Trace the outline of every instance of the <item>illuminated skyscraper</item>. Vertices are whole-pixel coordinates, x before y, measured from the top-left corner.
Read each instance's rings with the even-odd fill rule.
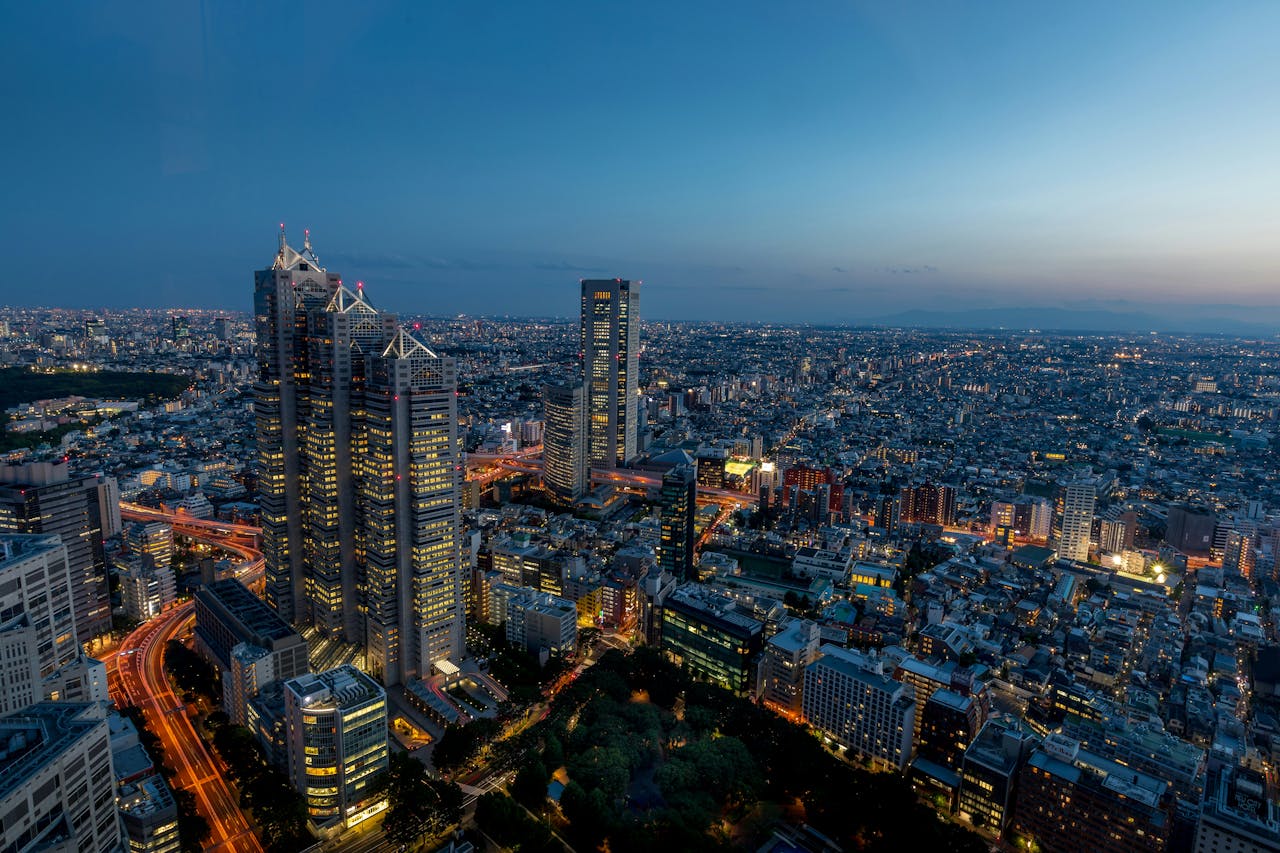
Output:
[[[678,465],[663,476],[659,502],[660,512],[660,537],[657,555],[659,568],[673,576],[681,579],[692,578],[694,574],[693,565],[695,538],[695,523],[697,486],[695,468],[691,465]]]
[[[456,370],[454,360],[437,356],[388,314],[373,308],[359,284],[354,290],[320,266],[307,237],[301,254],[287,245],[282,231],[275,264],[254,276],[260,381],[254,386],[267,600],[288,622],[314,624],[323,637],[365,645],[369,670],[389,685],[430,673],[434,664],[463,654],[459,491],[462,477],[456,423]]]
[[[587,426],[584,388],[580,385],[549,384],[544,386],[543,395],[545,418],[543,461],[543,475],[546,488],[559,499],[568,502],[576,501],[588,492],[590,471],[587,453]]]
[[[1058,549],[1059,555],[1065,559],[1084,561],[1088,560],[1092,524],[1096,499],[1094,487],[1087,483],[1073,483],[1065,488],[1061,533]]]
[[[621,279],[587,280],[581,282],[581,314],[580,347],[585,382],[590,464],[606,467],[627,465],[637,454],[638,357],[639,353],[639,283]]]

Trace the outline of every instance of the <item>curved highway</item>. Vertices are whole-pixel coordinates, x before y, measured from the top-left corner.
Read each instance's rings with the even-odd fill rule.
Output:
[[[174,770],[173,785],[193,793],[200,812],[209,823],[211,833],[204,850],[239,851],[262,851],[260,844],[216,760],[197,733],[186,712],[185,704],[173,689],[163,669],[165,644],[186,632],[194,621],[194,604],[188,600],[166,610],[134,630],[115,651],[105,656],[111,691],[118,704],[134,704],[142,710],[148,729],[160,739],[168,763]],[[176,532],[236,554],[243,561],[234,574],[247,585],[257,588],[263,576],[263,558],[254,546],[259,529],[248,525],[234,525],[172,514],[122,502],[122,517],[131,520],[157,520],[172,524]]]

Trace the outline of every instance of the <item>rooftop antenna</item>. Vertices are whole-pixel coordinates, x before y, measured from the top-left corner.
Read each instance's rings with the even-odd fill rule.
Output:
[[[279,238],[279,249],[282,253],[286,246],[285,224],[281,221],[280,225]]]
[[[312,250],[309,233],[309,229],[304,229],[304,251],[311,252]]]

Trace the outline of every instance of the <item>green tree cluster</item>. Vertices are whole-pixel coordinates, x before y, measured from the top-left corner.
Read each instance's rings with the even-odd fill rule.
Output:
[[[285,775],[265,761],[261,748],[250,730],[242,726],[230,725],[224,718],[211,715],[205,724],[212,732],[213,745],[230,769],[230,775],[239,785],[241,805],[252,813],[265,849],[270,853],[301,850],[314,842],[307,826],[307,813],[304,799],[292,786]]]
[[[436,835],[449,826],[457,823],[461,818],[464,798],[461,790],[455,783],[430,779],[425,766],[407,752],[392,754],[387,774],[383,778],[381,785],[388,798],[388,808],[383,825],[388,840],[401,845],[415,844],[428,835]]]
[[[808,730],[719,688],[695,682],[652,649],[640,649],[628,657],[612,652],[560,694],[543,726],[544,755],[554,739],[562,748],[571,779],[559,802],[568,824],[564,835],[576,849],[597,849],[606,844],[615,853],[656,849],[723,850],[734,842],[725,827],[738,825],[763,807],[800,806],[805,821],[849,849],[880,850],[923,849],[961,852],[985,850],[978,836],[938,819],[899,775],[869,773],[835,759]],[[630,701],[635,694],[646,694],[650,702]]]

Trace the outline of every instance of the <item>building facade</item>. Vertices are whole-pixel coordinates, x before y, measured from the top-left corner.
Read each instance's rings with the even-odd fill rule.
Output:
[[[378,784],[389,763],[386,692],[378,683],[350,665],[283,682],[288,771],[291,781],[306,801],[309,820],[320,828],[351,827],[384,809],[387,802],[378,795]]]
[[[77,634],[86,641],[111,629],[111,617],[103,539],[119,532],[118,490],[114,479],[95,476],[70,476],[67,464],[35,463],[22,466],[0,465],[0,533],[39,534],[58,534],[66,547]]]
[[[543,439],[543,478],[546,489],[562,502],[572,503],[590,491],[590,462],[588,455],[585,386],[565,384],[546,384],[543,389],[545,424]]]
[[[692,465],[679,465],[664,474],[659,499],[660,538],[657,550],[658,565],[660,569],[679,579],[694,579],[695,520],[697,508],[696,501],[697,490],[696,473]]]
[[[73,850],[79,853],[117,853],[123,838],[116,803],[109,729],[102,706],[65,702],[42,702],[0,718],[0,743],[8,744],[0,761],[0,814],[5,816],[0,825],[0,850]]]
[[[314,625],[322,638],[363,645],[370,670],[389,685],[430,673],[438,662],[463,655],[463,595],[460,493],[463,475],[457,431],[455,360],[436,355],[391,315],[373,308],[359,283],[354,290],[320,266],[307,237],[302,253],[289,248],[282,231],[276,262],[254,275],[259,377],[255,389],[259,483],[267,600],[287,622]]]
[[[910,758],[915,711],[915,688],[887,677],[879,663],[859,653],[824,643],[821,656],[805,669],[802,704],[805,719],[845,751],[882,769],[904,770]]]
[[[582,360],[588,428],[590,464],[603,467],[620,467],[629,464],[638,453],[638,367],[640,322],[639,313],[639,283],[620,279],[586,279],[581,282],[580,356]]]
[[[1074,483],[1065,487],[1060,539],[1058,549],[1060,557],[1069,560],[1088,561],[1089,551],[1096,497],[1094,485],[1086,483]]]

